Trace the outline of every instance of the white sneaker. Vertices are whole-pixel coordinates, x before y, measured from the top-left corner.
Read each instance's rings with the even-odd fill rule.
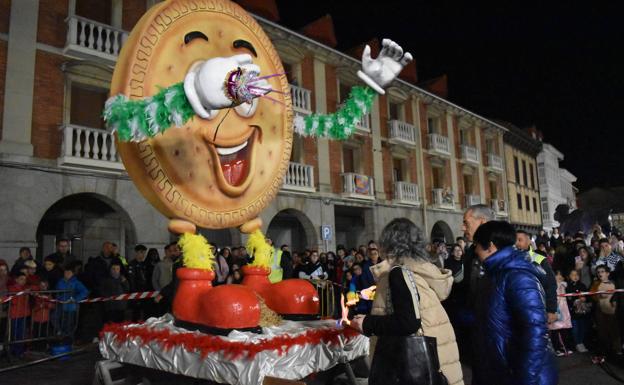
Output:
[[[588,352],[587,348],[581,343],[576,345],[576,350],[580,353],[584,353]]]
[[[94,337],[92,341],[93,344],[95,344],[99,343],[99,339],[98,337]]]

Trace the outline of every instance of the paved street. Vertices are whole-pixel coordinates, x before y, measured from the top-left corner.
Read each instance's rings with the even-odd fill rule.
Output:
[[[71,357],[65,361],[56,360],[6,372],[0,372],[0,384],[39,385],[83,385],[92,384],[95,364],[101,357],[95,346],[90,346],[85,353],[81,353]],[[559,358],[560,372],[560,384],[565,385],[617,385],[622,383],[610,377],[599,367],[591,363],[589,355],[585,354],[575,354],[567,358]],[[197,384],[206,384],[206,382],[197,381],[189,378],[186,382],[183,378],[168,375],[160,372],[149,371],[145,373],[153,385],[164,384],[171,384],[174,380],[176,385]],[[624,378],[624,366],[620,362],[620,366],[610,365],[619,377]],[[0,370],[7,366],[6,362],[0,362]],[[137,368],[132,368],[131,372],[136,375],[138,371]],[[466,378],[469,379],[469,373],[466,373]],[[119,377],[125,373],[117,373]],[[124,370],[126,374],[131,370]]]

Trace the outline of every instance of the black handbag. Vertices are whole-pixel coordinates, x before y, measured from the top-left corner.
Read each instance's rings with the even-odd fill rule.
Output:
[[[440,369],[436,338],[422,335],[422,328],[417,335],[403,336],[379,336],[376,345],[369,377],[369,385],[395,384],[406,385],[448,385],[448,381]],[[415,291],[415,306],[418,306],[417,290],[411,271],[404,269]],[[387,298],[387,303],[392,309],[390,294],[388,289]]]

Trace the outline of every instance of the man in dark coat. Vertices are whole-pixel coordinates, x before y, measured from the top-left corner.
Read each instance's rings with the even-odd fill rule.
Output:
[[[145,292],[153,290],[152,281],[152,276],[154,267],[150,262],[146,260],[147,248],[143,245],[135,245],[135,258],[129,263],[128,270],[128,279],[130,287],[130,292]],[[152,313],[153,301],[149,299],[131,301],[130,306],[132,309],[133,317],[133,321],[146,320]]]
[[[68,239],[63,238],[59,238],[56,242],[56,251],[45,258],[50,258],[56,265],[60,267],[72,262],[77,258],[70,253],[70,243]]]
[[[555,357],[548,336],[546,309],[544,303],[544,293],[540,280],[542,273],[529,259],[526,252],[515,248],[516,234],[513,225],[503,221],[491,221],[480,226],[474,235],[475,251],[482,263],[487,275],[491,279],[492,288],[491,292],[479,294],[485,297],[486,311],[480,315],[477,324],[481,332],[476,344],[480,352],[479,356],[487,367],[488,377],[480,379],[479,385],[554,385],[558,383],[558,371]]]

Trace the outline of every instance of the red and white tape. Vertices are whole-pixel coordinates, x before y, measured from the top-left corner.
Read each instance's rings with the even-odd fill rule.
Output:
[[[148,291],[146,292],[138,292],[130,293],[114,296],[90,298],[79,301],[76,303],[83,303],[102,302],[111,301],[134,300],[139,300],[153,298],[159,294],[159,291]],[[59,303],[75,303],[77,302],[72,300],[62,301],[51,298],[47,295],[42,295],[36,292],[30,291],[21,291],[1,299],[0,303],[6,303],[17,297],[25,295],[32,295],[50,302]]]
[[[558,294],[559,297],[575,297],[592,295],[607,294],[611,294],[620,292],[624,292],[624,289],[614,289],[610,290],[597,291],[589,292],[568,293],[564,294]]]

